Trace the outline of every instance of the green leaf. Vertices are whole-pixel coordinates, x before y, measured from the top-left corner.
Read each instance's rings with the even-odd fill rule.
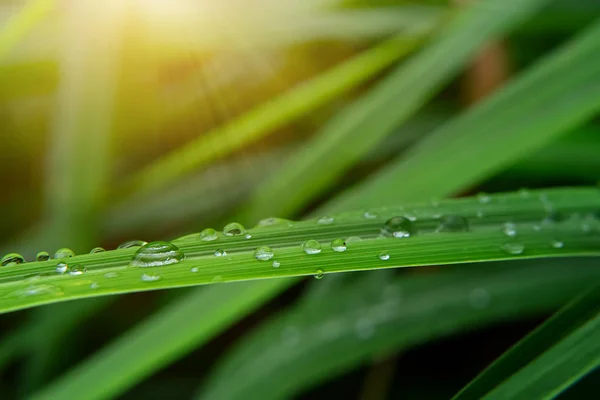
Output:
[[[489,391],[488,398],[549,398],[548,392],[560,389],[559,393],[567,387],[563,385],[568,381],[575,382],[571,378],[576,375],[576,368],[581,368],[585,363],[566,364],[567,359],[571,358],[576,353],[570,354],[575,348],[556,354],[557,358],[553,360],[548,354],[558,351],[549,349],[559,342],[564,350],[564,343],[572,343],[572,335],[579,335],[575,332],[595,318],[600,310],[600,289],[596,286],[571,302],[552,317],[505,353],[456,395],[452,400],[483,398]],[[556,374],[550,375],[548,366],[553,369],[557,368],[568,375],[561,380]],[[534,363],[541,367],[538,380],[535,379],[536,373],[533,367]],[[579,343],[575,345],[589,346],[589,344]],[[596,352],[596,358],[600,359],[600,353]],[[542,388],[546,388],[539,392],[532,393]],[[593,353],[588,346],[587,351]],[[553,365],[566,362],[562,365]],[[583,347],[584,353],[587,348]],[[499,385],[498,389],[492,390]]]
[[[214,283],[281,277],[289,277],[385,268],[464,263],[479,261],[600,254],[598,219],[592,214],[600,203],[600,191],[595,188],[583,188],[511,193],[443,201],[438,204],[420,204],[372,209],[366,217],[363,211],[346,213],[307,221],[261,226],[248,230],[250,237],[221,235],[212,241],[201,241],[196,233],[173,241],[186,257],[183,261],[158,267],[134,267],[129,264],[137,248],[120,249],[58,260],[22,264],[0,269],[0,311],[17,310],[35,305],[86,297]],[[391,236],[389,230],[382,236],[385,221],[397,215],[416,219],[413,235],[400,239]],[[442,216],[460,216],[469,222],[468,232],[443,225]],[[71,267],[87,268],[87,272],[77,275],[56,273],[57,263],[63,261]],[[261,246],[270,246],[275,254],[272,260],[260,261],[255,256],[255,249]],[[363,240],[347,242],[347,251],[332,251],[331,241],[357,236]],[[310,254],[301,247],[308,240],[318,241],[322,249],[318,254]],[[518,237],[507,237],[507,228],[518,231]],[[549,215],[549,211],[565,215],[555,220]],[[505,226],[508,221],[515,224],[514,228]]]
[[[318,195],[370,150],[374,148],[383,138],[412,115],[455,75],[483,44],[507,32],[533,14],[548,1],[544,0],[509,1],[486,0],[473,2],[458,15],[447,28],[438,33],[434,41],[406,63],[400,66],[372,89],[330,120],[321,131],[281,168],[277,175],[258,188],[256,195],[242,214],[241,220],[251,221],[271,215],[287,216],[306,205]],[[425,169],[431,169],[430,164]]]
[[[240,318],[292,284],[294,280],[267,280],[260,282],[231,284],[198,289],[194,291],[181,300],[166,307],[127,333],[98,353],[85,364],[72,371],[30,398],[38,400],[45,399],[76,398],[85,392],[85,398],[89,400],[111,398],[137,382],[141,378],[159,367],[176,359],[195,347],[199,343],[207,340]]]
[[[498,92],[459,116],[425,138],[370,180],[341,196],[330,206],[334,209],[350,209],[389,202],[422,200],[432,196],[451,196],[489,177],[544,146],[562,134],[593,117],[600,107],[600,21],[595,24],[522,74]],[[443,167],[430,167],[443,162]],[[476,145],[476,151],[466,151]],[[402,190],[405,185],[414,190]]]
[[[399,276],[385,286],[375,285],[364,291],[359,291],[354,287],[346,287],[324,301],[299,306],[265,323],[237,343],[203,383],[199,399],[245,399],[250,392],[256,398],[268,400],[289,398],[332,377],[343,373],[376,356],[382,356],[448,335],[489,325],[498,321],[524,318],[553,309],[598,277],[597,260],[549,260],[545,262],[484,265],[467,268],[456,268],[425,275]],[[230,379],[235,375],[235,385]]]

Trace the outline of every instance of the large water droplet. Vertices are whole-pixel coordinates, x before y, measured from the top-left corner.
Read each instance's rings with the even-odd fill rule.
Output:
[[[70,249],[66,248],[62,248],[58,250],[57,250],[54,255],[54,258],[57,259],[69,258],[75,256],[75,253]]]
[[[202,230],[199,235],[199,239],[202,241],[213,241],[218,239],[218,236],[217,231],[211,228],[207,228],[203,230]]]
[[[101,247],[97,247],[93,248],[90,252],[90,254],[94,254],[98,253],[105,252],[105,249]]]
[[[47,261],[50,259],[50,256],[48,252],[45,251],[41,251],[37,253],[36,257],[36,261],[40,262]]]
[[[524,246],[522,243],[515,241],[511,241],[504,243],[501,247],[502,250],[507,253],[513,255],[518,255],[522,254],[524,250]]]
[[[317,219],[317,223],[323,225],[328,225],[333,223],[334,222],[334,218],[329,216],[324,216]]]
[[[227,236],[232,236],[243,235],[247,232],[246,231],[242,224],[235,222],[234,222],[227,224],[223,229],[223,234]]]
[[[389,254],[385,252],[381,252],[380,254],[379,252],[378,258],[383,261],[386,261],[390,259],[390,255]]]
[[[130,240],[132,241],[128,241],[121,244],[116,248],[121,249],[136,247],[140,247],[143,246],[147,244],[147,242],[140,240]]]
[[[69,275],[77,276],[78,275],[82,275],[86,270],[83,266],[77,265],[76,265],[69,269]]]
[[[314,278],[319,280],[323,278],[324,277],[324,273],[323,270],[319,269],[318,269],[313,276],[314,276]]]
[[[385,222],[383,227],[381,231],[386,236],[392,236],[398,238],[403,238],[408,237],[414,234],[416,230],[415,225],[411,220],[405,217],[397,216],[389,219]]]
[[[0,261],[1,266],[10,266],[24,263],[25,259],[20,254],[16,253],[9,253],[4,256]]]
[[[161,241],[157,241],[146,244],[135,252],[130,263],[130,266],[137,267],[156,267],[169,265],[177,263],[184,259],[184,255],[179,248],[170,242]]]
[[[469,225],[467,219],[461,216],[455,215],[449,215],[441,217],[440,224],[436,230],[438,232],[467,232],[469,229]]]
[[[225,250],[221,249],[217,249],[216,251],[215,249],[214,255],[218,257],[226,256],[227,254]]]
[[[302,247],[305,253],[311,255],[320,253],[322,248],[320,243],[315,240],[311,239],[306,241],[305,241]]]
[[[511,237],[515,237],[517,234],[517,229],[515,224],[510,222],[508,222],[504,224],[503,228],[503,232],[506,236]]]
[[[279,268],[281,264],[279,261],[275,260],[272,263],[273,268]]]
[[[346,242],[342,239],[336,239],[332,241],[331,246],[332,250],[336,252],[343,252],[347,249],[346,244]]]
[[[255,258],[260,261],[267,261],[273,258],[274,254],[272,249],[270,247],[266,246],[261,246],[257,248],[256,247],[254,254]]]
[[[156,274],[149,273],[145,273],[141,275],[141,280],[145,282],[152,282],[157,281],[161,279],[160,275]]]
[[[59,262],[56,266],[56,271],[61,274],[63,274],[68,271],[68,264],[64,262]]]
[[[274,217],[271,217],[260,220],[257,224],[256,227],[261,227],[280,226],[291,226],[293,225],[292,221],[286,219]]]

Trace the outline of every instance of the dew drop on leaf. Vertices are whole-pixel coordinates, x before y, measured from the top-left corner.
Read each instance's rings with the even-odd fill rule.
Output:
[[[380,254],[379,252],[378,258],[383,261],[386,261],[390,259],[390,255],[389,254],[385,252],[381,252]]]
[[[54,258],[57,259],[69,258],[75,256],[75,254],[71,249],[67,248],[62,248],[58,250],[57,250],[54,255]]]
[[[524,250],[524,246],[522,243],[515,241],[511,241],[504,243],[501,247],[502,250],[507,253],[513,255],[518,255],[522,254]]]
[[[63,274],[68,271],[68,264],[64,262],[59,262],[56,266],[56,271],[61,274]]]
[[[145,273],[141,275],[141,280],[145,282],[152,282],[157,281],[161,279],[160,275],[156,274],[149,273]]]
[[[252,235],[248,233],[246,233],[245,238],[246,240],[247,238],[247,240],[252,238]]]
[[[379,215],[378,214],[374,212],[366,211],[363,215],[364,218],[367,219],[375,219],[379,217]]]
[[[291,226],[293,225],[292,221],[282,218],[273,217],[269,217],[261,220],[257,223],[256,227],[262,227],[281,226]]]
[[[38,285],[31,285],[23,289],[18,290],[12,293],[20,297],[26,297],[40,295],[52,295],[59,296],[64,294],[62,290],[58,287],[53,285],[45,284],[40,284]]]
[[[234,236],[243,235],[247,232],[246,231],[242,224],[235,222],[234,222],[227,224],[223,229],[223,234],[227,236]]]
[[[69,275],[77,276],[78,275],[82,275],[87,270],[82,266],[78,265],[74,265],[76,266],[71,267],[69,271]]]
[[[198,267],[194,267],[189,270],[193,273],[197,273],[199,271]]]
[[[120,275],[116,272],[108,272],[104,274],[104,277],[108,279],[113,278],[115,278],[119,276]]]
[[[93,248],[90,252],[90,254],[94,254],[98,253],[105,252],[105,249],[101,247],[97,247]]]
[[[137,267],[156,267],[169,265],[177,263],[184,259],[184,255],[179,248],[170,242],[162,241],[157,241],[146,244],[138,249],[134,254],[130,263],[130,266]]]
[[[270,247],[266,246],[261,246],[257,248],[256,247],[254,254],[254,256],[257,260],[262,261],[267,261],[273,258],[274,257],[274,253],[272,249]]]
[[[478,202],[482,204],[487,204],[490,202],[491,198],[487,193],[482,192],[477,195]]]
[[[342,239],[336,239],[332,241],[331,246],[332,250],[336,252],[343,252],[347,249],[346,244],[346,242]]]
[[[275,259],[272,263],[273,268],[279,268],[281,264],[280,263],[280,262],[276,260]]]
[[[408,237],[414,234],[416,230],[415,225],[411,220],[405,217],[400,216],[396,216],[389,219],[385,222],[383,227],[381,230],[383,235],[388,236],[399,238],[403,238]]]
[[[320,269],[316,270],[316,271],[314,275],[314,278],[319,280],[323,278],[324,276],[324,271]]]
[[[317,219],[317,223],[321,225],[328,225],[333,223],[334,222],[334,218],[329,216],[324,216]]]
[[[143,246],[147,244],[147,242],[140,240],[131,240],[133,241],[128,241],[121,244],[116,248],[121,249],[136,247],[140,247]]]
[[[36,261],[40,262],[47,261],[50,259],[50,256],[48,252],[45,251],[41,251],[37,253],[36,257]]]
[[[211,228],[206,228],[199,233],[199,239],[202,241],[213,241],[218,239],[218,235],[216,230]]]
[[[225,256],[227,255],[226,251],[222,249],[217,249],[216,251],[215,249],[214,255],[218,257]]]
[[[469,225],[467,219],[461,216],[455,215],[449,215],[441,217],[440,224],[436,230],[438,232],[467,232],[469,229]]]
[[[305,241],[302,247],[304,252],[307,254],[311,255],[320,253],[322,248],[320,243],[317,241],[312,239],[308,239],[310,240]]]
[[[101,286],[98,283],[94,282],[93,281],[90,285],[90,289],[97,289]]]
[[[515,237],[517,234],[517,229],[515,224],[510,222],[508,222],[503,225],[503,232],[506,236],[511,237]]]
[[[0,261],[1,266],[10,266],[24,263],[25,259],[20,254],[16,253],[9,253],[2,257]]]
[[[564,247],[564,243],[562,241],[558,240],[553,240],[551,243],[552,247],[556,249],[559,249]]]

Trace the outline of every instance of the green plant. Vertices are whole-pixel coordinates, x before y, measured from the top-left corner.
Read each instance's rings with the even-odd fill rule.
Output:
[[[86,0],[61,8],[51,1],[27,1],[19,11],[0,14],[7,21],[0,30],[0,116],[7,115],[7,133],[22,140],[0,165],[4,176],[26,177],[34,169],[32,181],[6,178],[2,225],[5,255],[0,268],[0,313],[22,310],[1,318],[0,369],[20,378],[0,390],[3,398],[63,399],[150,398],[263,399],[312,398],[311,389],[330,397],[393,398],[551,398],[586,391],[600,362],[597,337],[600,234],[596,117],[600,107],[600,7],[589,0],[483,0],[461,5],[439,1],[259,1],[250,6],[232,0],[221,4],[182,0],[174,3],[109,1],[102,4]],[[410,368],[414,351],[430,365],[444,359],[417,349],[448,349],[443,340],[457,340],[464,355],[477,343],[464,336],[503,338],[483,328],[508,325],[521,330],[493,352],[454,360],[455,368],[443,368],[447,380]],[[377,370],[384,359],[399,369],[388,376],[412,379],[400,387]],[[364,375],[381,375],[360,388],[350,374]],[[483,91],[484,98],[465,107],[461,95],[473,103],[472,88]],[[337,378],[348,389],[326,385]],[[490,64],[502,72],[490,75]],[[561,309],[545,322],[539,319]]]

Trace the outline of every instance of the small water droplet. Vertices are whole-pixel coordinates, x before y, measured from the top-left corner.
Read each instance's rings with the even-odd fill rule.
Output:
[[[482,192],[477,195],[477,197],[478,201],[482,204],[487,204],[491,201],[491,197],[486,193]]]
[[[63,262],[59,262],[56,266],[56,271],[61,274],[63,274],[68,271],[68,264]]]
[[[77,276],[78,275],[82,275],[86,270],[83,266],[77,265],[75,265],[69,269],[69,275]]]
[[[141,275],[141,280],[145,282],[152,282],[157,281],[161,279],[160,275],[148,273],[145,273]]]
[[[58,250],[57,250],[54,255],[54,259],[58,259],[69,258],[75,256],[75,253],[70,249],[66,248],[62,248]]]
[[[272,263],[273,268],[279,268],[281,264],[279,261],[275,260]]]
[[[267,261],[273,258],[274,257],[274,253],[272,249],[270,247],[266,246],[261,246],[257,248],[256,247],[254,254],[254,256],[257,260],[262,261]]]
[[[488,291],[484,288],[474,288],[469,294],[469,301],[472,307],[478,309],[484,309],[489,304],[490,300],[490,295]]]
[[[553,240],[551,243],[552,247],[556,249],[559,249],[564,247],[564,243],[562,241],[558,240]]]
[[[18,290],[12,293],[20,297],[25,297],[39,295],[62,295],[63,291],[58,287],[53,285],[43,284],[36,285],[31,285],[24,289]]]
[[[235,222],[234,222],[227,224],[223,229],[223,234],[227,236],[232,236],[243,235],[247,232],[246,231],[242,224]]]
[[[331,246],[332,250],[336,252],[343,252],[347,249],[346,242],[342,239],[334,239],[336,240],[332,241]]]
[[[364,218],[367,219],[375,219],[379,217],[379,215],[378,214],[374,212],[366,211],[363,215]]]
[[[105,252],[105,249],[101,247],[97,247],[93,248],[90,252],[90,254],[100,253],[101,252]]]
[[[248,233],[245,235],[245,239],[247,239],[247,240],[252,238],[252,235]]]
[[[391,236],[397,238],[404,238],[413,235],[416,231],[414,223],[409,219],[405,217],[397,216],[389,219],[385,222],[383,227],[381,231],[383,235],[387,236]]]
[[[36,257],[36,261],[40,262],[47,261],[50,259],[50,256],[48,252],[45,251],[41,251],[37,253]]]
[[[510,222],[508,222],[503,225],[503,232],[506,236],[511,237],[513,237],[517,236],[517,229],[515,224]]]
[[[2,257],[0,261],[0,265],[3,266],[9,266],[21,264],[25,262],[25,259],[20,254],[16,253],[9,253]]]
[[[93,281],[90,285],[90,289],[97,289],[101,286],[98,283],[94,282]]]
[[[533,225],[533,227],[532,227],[534,231],[539,231],[543,228],[541,226],[536,224],[537,225]]]
[[[116,272],[108,272],[103,276],[106,278],[115,278],[119,276],[120,275]]]
[[[324,276],[324,271],[320,269],[317,269],[314,275],[313,274],[314,278],[319,280],[323,278]]]
[[[139,247],[143,246],[147,244],[147,242],[140,240],[130,240],[132,241],[128,241],[121,244],[116,248],[120,249],[124,249],[128,248]]]
[[[218,257],[226,256],[227,254],[225,250],[221,249],[217,249],[216,251],[215,249],[214,255]]]
[[[389,254],[385,252],[381,252],[378,256],[379,259],[383,261],[386,261],[390,259],[390,255]]]
[[[156,267],[169,265],[178,263],[184,259],[184,255],[179,248],[170,242],[162,241],[156,241],[144,245],[135,252],[129,265],[135,267]]]
[[[440,224],[436,230],[436,232],[467,232],[469,229],[469,225],[467,219],[461,216],[455,215],[448,215],[441,218]]]
[[[270,217],[261,220],[257,223],[256,227],[267,227],[280,225],[283,226],[291,226],[293,225],[292,221],[286,219],[274,217]]]
[[[194,267],[190,269],[191,272],[196,273],[199,271],[198,267]]]
[[[322,248],[320,243],[318,241],[310,239],[310,240],[305,241],[302,247],[305,253],[311,255],[320,253]]]
[[[199,233],[199,239],[202,241],[213,241],[218,239],[218,236],[217,231],[211,228],[206,228]]]
[[[524,246],[522,243],[515,241],[511,241],[504,243],[501,247],[501,249],[505,252],[509,254],[516,255],[522,254],[524,250]]]
[[[324,216],[317,219],[317,223],[323,225],[328,225],[333,223],[334,222],[334,218],[329,216]]]

